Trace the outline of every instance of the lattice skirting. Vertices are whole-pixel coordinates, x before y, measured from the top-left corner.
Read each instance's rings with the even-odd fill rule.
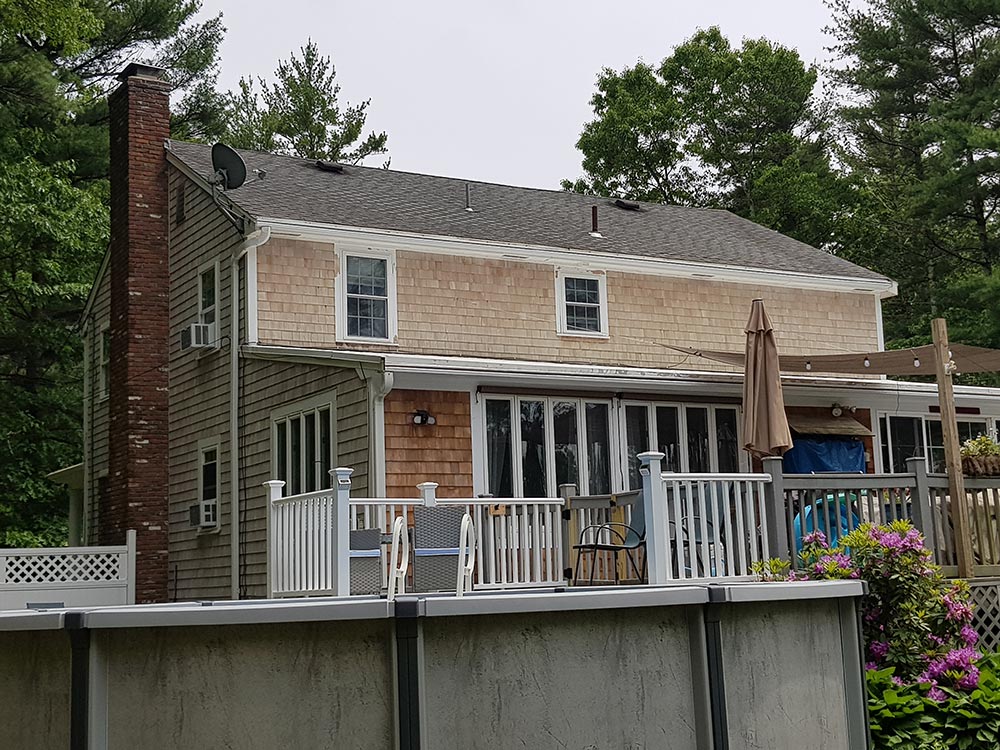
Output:
[[[1000,579],[974,579],[969,581],[971,598],[974,608],[973,623],[980,635],[979,647],[983,650],[994,651],[1000,649]]]

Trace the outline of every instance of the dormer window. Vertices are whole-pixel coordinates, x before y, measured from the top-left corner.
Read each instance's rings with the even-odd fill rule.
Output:
[[[606,275],[602,273],[561,271],[557,275],[556,285],[558,310],[557,314],[558,332],[562,335],[606,338],[608,334]]]
[[[394,343],[396,338],[395,259],[391,252],[367,249],[363,251],[345,250],[340,254],[341,260],[337,288],[337,339],[343,341],[361,341]]]

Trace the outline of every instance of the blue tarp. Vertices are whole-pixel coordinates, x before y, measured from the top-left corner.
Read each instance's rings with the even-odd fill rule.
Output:
[[[783,471],[789,474],[804,474],[830,472],[864,472],[866,468],[863,442],[857,440],[842,438],[795,437],[793,448],[783,455]]]

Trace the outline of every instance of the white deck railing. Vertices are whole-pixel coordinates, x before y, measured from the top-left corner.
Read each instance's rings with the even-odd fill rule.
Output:
[[[548,586],[564,583],[563,570],[563,552],[562,509],[566,502],[557,498],[477,498],[473,499],[436,499],[437,505],[464,507],[472,519],[475,542],[475,567],[473,576],[475,588],[502,588]]]
[[[644,494],[646,501],[646,536],[650,583],[658,583],[680,579],[729,578],[751,576],[753,563],[770,558],[765,488],[771,481],[770,474],[687,474],[660,472],[661,453],[641,453]]]
[[[126,533],[126,544],[119,546],[11,549],[0,550],[0,610],[22,609],[31,604],[74,606],[123,605],[135,603],[135,572],[136,532],[131,530]]]

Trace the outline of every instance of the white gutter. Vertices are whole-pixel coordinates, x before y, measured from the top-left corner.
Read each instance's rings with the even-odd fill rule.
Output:
[[[275,236],[297,239],[331,242],[340,241],[385,244],[399,250],[550,264],[563,264],[579,268],[591,267],[606,270],[771,286],[778,286],[832,291],[876,293],[882,298],[895,296],[899,291],[896,282],[884,277],[873,278],[836,276],[781,270],[763,270],[746,266],[712,264],[625,254],[424,234],[392,230],[288,220],[261,217],[257,223],[270,225]]]
[[[245,356],[277,360],[322,362],[351,366],[355,363],[384,363],[385,369],[393,371],[398,376],[409,372],[433,375],[476,375],[499,379],[522,376],[619,379],[622,385],[649,385],[650,381],[683,383],[693,381],[723,383],[742,383],[742,373],[734,371],[712,371],[577,364],[558,362],[410,354],[389,352],[379,353],[342,349],[266,345],[246,346]],[[794,374],[782,374],[782,382],[794,386],[848,387],[885,392],[936,393],[936,384],[905,381]],[[956,394],[1000,399],[1000,388],[956,385]]]
[[[248,311],[250,310],[249,293],[256,293],[255,285],[250,285],[249,263],[256,260],[256,248],[266,243],[271,237],[270,227],[264,226],[246,236],[238,252],[233,254],[230,271],[231,330],[230,335],[230,415],[229,433],[230,503],[230,535],[231,599],[239,599],[239,542],[240,514],[239,504],[240,478],[238,421],[239,405],[239,368],[240,346],[239,291],[239,262],[247,253],[248,273]],[[256,309],[256,299],[252,308]]]

